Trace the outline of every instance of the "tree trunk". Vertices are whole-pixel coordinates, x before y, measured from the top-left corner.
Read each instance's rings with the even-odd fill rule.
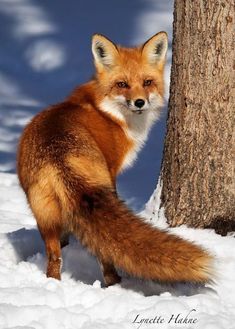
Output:
[[[175,0],[173,31],[173,57],[169,106],[169,110],[162,168],[162,185],[161,204],[164,208],[168,223],[172,226],[183,224],[195,227],[214,227],[223,235],[229,230],[234,229],[235,209],[234,157],[235,153],[234,142],[235,102],[235,92],[234,85],[235,81],[234,24],[235,15],[234,0]]]

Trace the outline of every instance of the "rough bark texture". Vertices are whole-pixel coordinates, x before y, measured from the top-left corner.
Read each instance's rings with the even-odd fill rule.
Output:
[[[163,186],[161,198],[169,224],[173,226],[184,223],[194,227],[220,227],[222,234],[226,234],[227,229],[234,229],[235,208],[234,155],[235,91],[234,85],[235,79],[234,28],[235,10],[233,0],[175,0],[173,35],[173,59],[171,75],[171,84],[167,130],[162,168],[162,180]]]

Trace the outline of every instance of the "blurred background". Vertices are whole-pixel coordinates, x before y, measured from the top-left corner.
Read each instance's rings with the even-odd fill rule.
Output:
[[[66,1],[36,0],[0,0],[0,172],[15,173],[16,153],[18,139],[23,128],[36,113],[49,105],[60,102],[72,91],[74,87],[89,80],[94,70],[90,47],[92,34],[97,33],[104,34],[116,43],[126,46],[131,46],[141,44],[154,34],[162,30],[166,31],[169,36],[169,46],[166,70],[166,106],[168,95],[171,55],[173,0],[113,0],[74,0]],[[121,175],[118,180],[118,191],[133,209],[140,210],[151,195],[156,185],[160,169],[165,129],[166,111],[165,107],[160,121],[156,123],[150,135],[148,142],[141,152],[134,166]]]

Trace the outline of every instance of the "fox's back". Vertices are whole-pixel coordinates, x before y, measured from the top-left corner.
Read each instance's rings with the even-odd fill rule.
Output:
[[[114,180],[126,152],[127,148],[131,146],[131,142],[126,137],[122,129],[112,120],[107,116],[96,109],[93,105],[88,103],[82,104],[74,103],[68,99],[63,103],[54,106],[38,114],[26,127],[22,135],[19,146],[18,155],[18,173],[21,184],[25,190],[38,179],[38,175],[39,171],[49,165],[63,173],[65,166],[69,166],[68,162],[72,162],[74,167],[76,159],[83,159],[84,162],[100,164],[108,170],[110,176]],[[75,92],[80,94],[80,89]]]

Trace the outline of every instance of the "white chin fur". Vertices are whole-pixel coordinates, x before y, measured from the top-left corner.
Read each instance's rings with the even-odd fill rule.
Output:
[[[126,124],[122,126],[126,136],[134,142],[134,147],[127,153],[122,166],[121,170],[125,169],[131,166],[134,162],[137,156],[138,151],[142,148],[148,136],[148,134],[153,124],[159,117],[160,113],[160,109],[163,105],[163,100],[161,96],[157,94],[153,93],[149,95],[149,99],[146,103],[141,109],[142,113],[138,115],[138,109],[132,104],[127,105],[126,98],[120,95],[113,98],[105,97],[103,101],[101,102],[100,107],[101,110],[109,114],[113,117]]]

